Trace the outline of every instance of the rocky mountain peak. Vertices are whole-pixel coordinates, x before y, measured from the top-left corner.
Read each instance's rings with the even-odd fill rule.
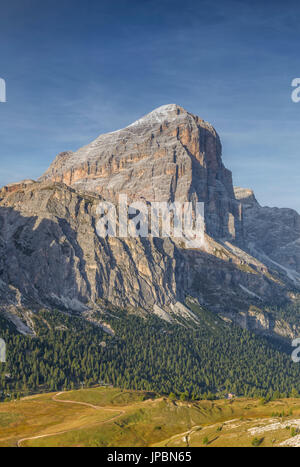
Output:
[[[236,199],[240,202],[246,205],[257,205],[259,204],[256,198],[253,190],[251,189],[239,187],[234,187],[234,191]]]
[[[188,112],[182,107],[176,104],[166,104],[168,105],[163,105],[157,108],[131,124],[126,128],[131,128],[138,125],[148,124],[156,124],[156,123],[160,124],[166,121],[170,121],[174,119],[177,119],[179,115],[188,115]]]
[[[101,135],[91,143],[75,152],[64,152],[58,156],[40,180],[43,181],[62,182],[79,190],[99,194],[107,200],[117,202],[119,193],[126,194],[130,200],[163,201],[171,202],[178,201],[197,201],[204,202],[206,206],[206,216],[207,232],[215,237],[237,239],[241,230],[241,211],[234,195],[231,172],[225,168],[222,162],[222,148],[218,134],[212,126],[199,117],[188,112],[177,104],[168,104],[158,108],[133,123],[124,129]]]

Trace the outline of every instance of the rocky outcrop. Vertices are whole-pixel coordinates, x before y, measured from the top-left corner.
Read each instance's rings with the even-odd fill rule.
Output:
[[[0,198],[2,198],[8,194],[8,193],[12,193],[19,190],[27,187],[27,186],[32,184],[35,183],[33,180],[29,179],[30,180],[24,180],[20,182],[14,183],[9,184],[5,186],[0,189]]]
[[[258,201],[257,201],[253,190],[245,188],[239,187],[234,187],[234,193],[237,200],[244,205],[249,206],[258,205]]]

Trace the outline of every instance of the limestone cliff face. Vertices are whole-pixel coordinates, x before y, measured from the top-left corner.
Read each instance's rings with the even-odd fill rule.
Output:
[[[240,188],[235,188],[236,198],[243,204],[244,224],[244,234],[245,244],[250,252],[270,266],[277,269],[288,276],[294,283],[299,285],[300,281],[300,215],[295,211],[291,209],[284,209],[265,207],[260,206],[254,195],[253,191]]]
[[[221,142],[216,132],[210,124],[176,105],[167,105],[159,108],[124,129],[98,137],[95,141],[74,153],[70,152],[60,153],[45,174],[41,177],[42,181],[62,182],[77,189],[102,195],[107,200],[116,202],[120,192],[127,194],[130,200],[165,201],[205,201],[206,211],[206,226],[208,234],[220,238],[241,239],[242,223],[242,214],[233,192],[231,172],[224,167],[221,157]]]
[[[26,186],[30,185],[35,182],[32,180],[25,180],[18,182],[9,184],[1,188],[0,189],[0,198],[2,198],[6,196],[7,194],[12,193],[26,187]]]
[[[176,266],[176,257],[174,244],[168,238],[163,241],[111,238],[106,240],[98,237],[95,226],[97,218],[96,213],[99,199],[81,195],[61,184],[41,184],[37,183],[10,194],[0,201],[0,282],[11,288],[11,304],[28,305],[32,308],[46,306],[82,311],[90,305],[95,306],[98,299],[104,299],[120,306],[150,309],[156,303],[163,306],[177,295],[175,276]],[[4,293],[0,298],[3,304],[10,300]]]
[[[264,264],[228,242],[221,244],[207,236],[207,250],[187,250],[170,238],[99,238],[96,231],[98,196],[82,194],[64,184],[43,182],[27,185],[5,195],[0,201],[0,310],[11,316],[15,323],[20,317],[30,329],[30,317],[27,313],[44,308],[83,312],[100,308],[103,301],[140,313],[153,313],[169,321],[176,321],[178,316],[188,318],[196,324],[197,320],[184,305],[187,297],[193,297],[199,304],[207,307],[226,319],[248,328],[260,329],[256,322],[261,322],[260,317],[250,319],[250,307],[254,305],[260,307],[265,303],[286,303],[289,299],[289,287],[270,272]]]

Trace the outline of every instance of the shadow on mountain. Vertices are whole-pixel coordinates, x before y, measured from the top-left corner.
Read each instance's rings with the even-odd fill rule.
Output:
[[[202,304],[217,312],[234,313],[247,312],[251,305],[261,308],[262,304],[283,303],[287,301],[286,288],[258,271],[251,273],[239,265],[221,259],[202,251],[180,249],[168,238],[113,239],[109,241],[98,237],[95,230],[94,219],[91,214],[84,212],[82,219],[77,211],[68,215],[69,219],[76,218],[78,229],[72,228],[68,219],[49,212],[52,219],[35,216],[25,217],[15,209],[7,207],[0,207],[0,280],[20,291],[23,302],[32,307],[46,306],[77,311],[83,310],[88,303],[104,299],[120,307],[143,308],[152,311],[155,304],[164,307],[177,301],[184,303],[187,296],[195,297]],[[84,236],[85,223],[89,224]],[[5,295],[0,298],[5,303]]]
[[[64,219],[60,219],[56,222],[50,219],[41,219],[36,216],[25,217],[13,208],[0,207],[0,280],[9,285],[14,287],[20,291],[25,304],[31,304],[38,307],[44,304],[54,307],[78,310],[86,303],[90,295],[90,286],[86,273],[86,264],[81,247],[77,239],[77,234]],[[4,302],[5,297],[1,297]]]

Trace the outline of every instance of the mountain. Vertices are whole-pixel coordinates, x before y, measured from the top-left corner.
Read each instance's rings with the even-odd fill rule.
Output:
[[[221,145],[219,137],[212,126],[198,117],[191,114],[179,106],[171,104],[160,107],[124,129],[98,137],[95,141],[74,153],[66,152],[59,154],[51,166],[41,178],[40,181],[62,182],[75,189],[101,195],[107,200],[116,202],[120,193],[127,194],[130,200],[163,201],[201,201],[206,203],[206,213],[207,233],[213,236],[234,239],[241,235],[241,214],[234,195],[231,172],[224,167],[221,157]]]
[[[34,317],[39,310],[46,309],[79,314],[105,328],[107,308],[114,306],[145,317],[155,314],[166,321],[187,326],[198,326],[199,318],[186,303],[191,302],[211,311],[222,320],[270,337],[289,338],[299,335],[300,326],[297,315],[300,292],[299,249],[299,215],[294,211],[260,207],[252,191],[233,187],[231,172],[223,166],[220,140],[214,128],[208,123],[179,106],[171,104],[159,108],[122,130],[99,136],[95,141],[76,152],[66,152],[59,154],[44,175],[36,182],[28,180],[5,187],[0,190],[0,305],[2,313],[24,333],[34,333]],[[97,210],[100,201],[105,200],[117,204],[119,193],[127,194],[129,200],[150,202],[157,201],[201,201],[205,203],[205,248],[188,248],[177,238],[138,238],[99,237],[96,227],[99,216]],[[281,309],[295,307],[296,312],[284,314]]]
[[[243,218],[245,242],[253,255],[260,258],[264,262],[272,267],[276,267],[286,273],[297,286],[300,279],[300,215],[294,210],[265,207],[261,207],[254,195],[253,191],[239,188],[235,188],[235,197],[243,204]]]

